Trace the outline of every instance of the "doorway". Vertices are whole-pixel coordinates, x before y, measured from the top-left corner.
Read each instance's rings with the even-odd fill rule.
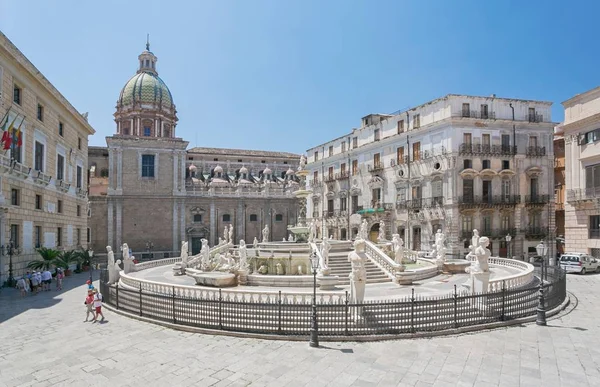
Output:
[[[414,227],[413,230],[413,234],[412,245],[413,243],[412,250],[415,251],[420,251],[421,247],[421,228],[419,227]]]
[[[192,237],[191,240],[192,248],[191,253],[192,255],[196,255],[200,253],[202,246],[202,244],[201,237]]]
[[[369,240],[372,242],[377,243],[377,241],[379,233],[380,226],[379,223],[376,223],[372,225],[372,226],[369,233]]]

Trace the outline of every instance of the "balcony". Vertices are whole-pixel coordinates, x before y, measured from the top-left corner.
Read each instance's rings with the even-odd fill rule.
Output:
[[[501,145],[474,144],[468,143],[464,143],[459,145],[459,155],[482,155],[511,156],[517,154],[517,146]]]
[[[410,157],[408,156],[400,156],[402,157],[398,157],[395,159],[390,160],[390,165],[391,167],[395,167],[404,164],[408,164],[410,160]]]
[[[535,146],[531,146],[526,148],[526,156],[529,157],[539,157],[546,156],[546,149],[545,147]]]
[[[350,213],[355,214],[360,213],[360,211],[363,211],[363,206],[356,206],[352,208],[352,212]]]
[[[503,241],[504,241],[506,236],[509,235],[514,238],[517,233],[517,229],[515,228],[502,228],[498,229],[493,229],[489,235],[485,234],[481,235],[487,236],[493,239],[497,239]]]
[[[482,110],[484,111],[478,111],[472,110],[468,109],[470,110],[463,110],[461,111],[457,114],[453,114],[453,117],[467,118],[486,119],[496,119],[495,112]]]
[[[475,207],[479,206],[483,207],[502,206],[510,206],[515,205],[520,203],[520,195],[484,195],[480,196],[470,195],[463,196],[458,196],[457,201],[458,205],[464,207]]]
[[[577,189],[567,190],[567,202],[574,203],[579,202],[592,201],[596,199],[600,199],[600,186],[595,188]]]
[[[368,171],[372,173],[377,173],[383,171],[384,168],[384,164],[381,162],[377,162],[379,163],[369,164],[368,167]]]
[[[413,199],[407,200],[408,206],[411,209],[419,209],[423,208],[423,199],[421,198],[415,198],[417,199]]]
[[[396,205],[395,204],[397,210],[404,210],[408,208],[409,207],[408,202],[409,201],[405,201],[401,202],[397,202]]]
[[[521,228],[521,233],[524,234],[527,239],[538,240],[544,239],[548,234],[548,228],[546,227],[529,227],[525,228]]]
[[[537,194],[539,195],[526,195],[525,197],[525,201],[526,205],[544,205],[548,203],[550,199],[549,195],[541,195]]]
[[[391,211],[394,209],[394,205],[395,204],[376,201],[371,203],[371,208],[362,209],[358,210],[358,212],[356,213],[363,214],[380,213],[382,212]]]
[[[323,186],[323,182],[317,179],[314,179],[310,181],[310,183],[311,187],[315,188],[319,188]]]
[[[76,191],[76,195],[81,198],[86,198],[87,196],[87,191],[86,191],[82,188],[77,188]]]
[[[349,178],[349,171],[343,171],[335,174],[335,179],[338,180],[344,180]]]
[[[330,218],[334,216],[334,210],[325,210],[324,212],[323,210],[322,217],[325,218]]]
[[[529,122],[534,123],[538,123],[543,122],[543,114],[531,113],[527,115],[528,121]]]
[[[347,210],[344,210],[337,209],[333,210],[326,210],[322,212],[323,219],[324,218],[342,217],[346,217],[348,214]]]
[[[35,171],[32,173],[33,181],[37,183],[43,185],[47,185],[49,184],[51,180],[51,176],[43,173],[42,171]]]
[[[55,180],[55,185],[57,189],[63,192],[68,192],[70,188],[70,184],[67,183],[63,180]]]
[[[331,174],[325,175],[324,178],[324,182],[326,182],[326,183],[335,181],[335,176],[332,172]]]

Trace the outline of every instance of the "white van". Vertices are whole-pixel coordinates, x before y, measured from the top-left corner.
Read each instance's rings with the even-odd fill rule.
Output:
[[[586,274],[586,272],[596,272],[600,271],[600,261],[595,258],[583,253],[564,253],[560,258],[560,266],[568,273],[575,273]]]

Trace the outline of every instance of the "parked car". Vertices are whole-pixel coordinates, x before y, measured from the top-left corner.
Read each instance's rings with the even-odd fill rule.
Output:
[[[596,272],[600,271],[600,260],[583,253],[564,253],[560,258],[560,266],[568,273],[575,273],[586,274],[586,272]]]

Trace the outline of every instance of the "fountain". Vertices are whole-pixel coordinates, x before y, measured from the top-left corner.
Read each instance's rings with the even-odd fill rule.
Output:
[[[307,199],[312,191],[306,189],[306,178],[310,172],[305,169],[306,163],[306,157],[302,154],[296,175],[299,179],[298,189],[292,193],[298,200],[298,213],[296,225],[288,226],[288,230],[293,234],[296,242],[307,242],[308,240],[309,228],[306,223]]]

